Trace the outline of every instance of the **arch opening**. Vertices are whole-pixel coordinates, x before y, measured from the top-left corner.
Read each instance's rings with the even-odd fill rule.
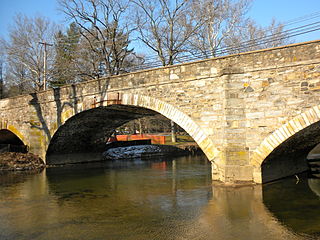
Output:
[[[90,161],[101,160],[101,155],[106,149],[106,141],[115,131],[118,134],[133,134],[132,127],[133,123],[130,130],[130,122],[139,119],[150,118],[156,121],[160,119],[169,121],[171,121],[158,112],[142,107],[118,104],[116,105],[111,105],[90,109],[77,114],[70,118],[56,131],[49,144],[46,156],[47,164],[62,164],[88,161],[86,155],[90,154]],[[145,130],[145,126],[142,128],[136,123],[136,133],[141,133],[141,129]],[[151,128],[154,134],[156,128],[154,125],[156,123],[151,121]],[[62,159],[60,155],[69,156]],[[157,129],[163,129],[163,126]]]
[[[298,174],[303,172],[310,171],[309,163],[307,159],[309,154],[320,142],[320,122],[316,122],[301,130],[290,137],[274,149],[264,160],[261,165],[262,183],[270,182],[276,180],[286,177]]]
[[[319,181],[320,179],[320,144],[318,144],[308,153],[307,157],[307,161],[310,169],[310,176],[314,178],[318,178]],[[319,185],[319,191],[320,189],[320,183]],[[320,190],[319,192],[319,197],[320,195]]]
[[[15,134],[9,130],[5,129],[1,129],[0,132],[0,152],[21,152],[26,153],[27,151],[27,147],[19,137]]]

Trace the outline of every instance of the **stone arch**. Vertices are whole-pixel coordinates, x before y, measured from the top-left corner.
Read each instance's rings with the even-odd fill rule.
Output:
[[[11,125],[4,126],[2,125],[0,129],[0,145],[1,151],[17,152],[21,152],[25,153],[29,151],[29,147],[25,144],[26,141],[22,134],[16,128]]]
[[[295,117],[286,123],[276,130],[262,141],[261,143],[253,153],[250,158],[250,163],[254,168],[254,176],[255,182],[261,182],[261,166],[265,159],[278,147],[283,143],[296,134],[306,128],[320,121],[320,105],[311,108]]]
[[[5,144],[20,145],[24,145],[23,141],[14,133],[11,131],[7,129],[0,129],[0,144]]]
[[[210,161],[213,161],[217,156],[219,152],[214,146],[211,140],[203,130],[186,114],[182,112],[172,105],[158,99],[143,95],[135,94],[129,94],[125,93],[121,95],[121,98],[116,104],[126,105],[140,107],[152,110],[161,114],[169,119],[173,121],[185,130],[194,140],[199,146],[205,154]],[[67,109],[61,113],[62,118],[62,125],[69,119],[77,114],[81,112],[89,109],[87,107],[76,113],[71,109]],[[98,106],[105,107],[111,104],[107,100],[107,95],[105,99],[101,99]],[[92,101],[90,104],[88,99],[87,101],[81,104],[84,106],[92,106]],[[56,126],[51,132],[52,136],[53,136],[60,126]]]
[[[10,135],[13,137],[15,136],[18,140],[20,140],[23,145],[27,145],[27,139],[15,126],[7,122],[2,122],[4,121],[0,122],[1,125],[0,132],[3,131],[3,133]]]
[[[157,112],[161,114],[169,119],[173,121],[181,127],[190,135],[203,151],[210,161],[213,161],[217,156],[219,152],[214,146],[211,140],[203,130],[186,114],[182,112],[172,105],[168,103],[152,97],[136,94],[123,94],[121,103],[125,105],[130,105],[147,108]]]

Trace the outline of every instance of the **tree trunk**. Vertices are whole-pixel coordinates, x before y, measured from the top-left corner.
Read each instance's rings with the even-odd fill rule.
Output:
[[[175,124],[171,119],[171,138],[173,143],[177,142],[176,141],[176,128]]]
[[[139,128],[139,134],[143,134],[142,122],[141,117],[139,120],[138,118]]]

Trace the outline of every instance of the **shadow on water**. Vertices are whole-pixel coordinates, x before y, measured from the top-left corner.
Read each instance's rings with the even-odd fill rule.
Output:
[[[6,172],[0,172],[0,187],[3,186],[7,186],[15,184],[22,183],[26,181],[31,178],[36,173],[34,172],[28,172],[12,171],[8,171]]]
[[[302,233],[311,234],[320,238],[320,179],[308,178],[307,174],[302,174],[298,180],[294,177],[286,178],[263,186],[263,202],[273,215],[283,224],[295,232]]]

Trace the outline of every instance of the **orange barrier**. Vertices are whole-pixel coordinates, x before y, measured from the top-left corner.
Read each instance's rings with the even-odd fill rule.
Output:
[[[117,141],[128,141],[129,140],[129,136],[127,135],[117,135],[116,137]]]
[[[165,144],[165,136],[150,135],[146,134],[138,134],[134,135],[116,135],[117,141],[122,141],[139,140],[144,140],[151,139],[151,143],[154,144]]]

